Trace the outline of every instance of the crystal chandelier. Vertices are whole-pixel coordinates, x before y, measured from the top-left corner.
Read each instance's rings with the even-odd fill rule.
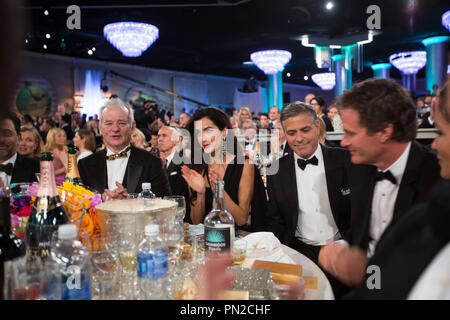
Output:
[[[403,52],[394,54],[389,57],[390,63],[395,66],[395,67],[406,75],[411,74],[415,74],[422,68],[426,65],[426,51],[412,51],[410,52]]]
[[[267,50],[265,51],[260,51],[252,53],[250,56],[251,61],[255,63],[259,69],[263,71],[266,74],[275,74],[279,71],[283,69],[285,65],[289,62],[292,56],[289,51],[281,50]]]
[[[446,12],[442,15],[442,24],[446,29],[450,31],[450,10]]]
[[[313,82],[317,84],[322,90],[330,90],[334,88],[335,84],[335,73],[331,72],[327,72],[325,73],[318,73],[311,76]]]
[[[155,42],[159,35],[159,29],[155,26],[149,24],[133,22],[118,22],[116,23],[107,24],[104,28],[104,35],[106,39],[126,57],[138,57]]]

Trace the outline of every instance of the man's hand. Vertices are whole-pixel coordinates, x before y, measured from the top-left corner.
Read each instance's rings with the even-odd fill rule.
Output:
[[[102,195],[102,201],[119,200],[126,199],[128,195],[127,189],[123,187],[120,183],[116,181],[116,184],[117,188],[112,191],[107,189],[106,188],[104,192]]]
[[[198,299],[203,300],[215,300],[220,292],[224,290],[227,290],[235,278],[235,274],[225,270],[232,262],[231,254],[216,256],[218,255],[207,253],[206,259],[206,263],[199,268],[198,275],[199,283],[198,281],[199,292]]]

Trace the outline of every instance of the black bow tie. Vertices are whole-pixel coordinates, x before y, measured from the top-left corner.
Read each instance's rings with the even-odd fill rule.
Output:
[[[107,160],[114,160],[120,158],[126,158],[128,157],[127,153],[130,149],[130,146],[128,146],[125,150],[117,154],[115,154],[107,156],[106,157]]]
[[[396,179],[389,170],[385,172],[378,171],[380,172],[377,172],[376,179],[377,182],[386,179],[390,181],[394,184],[398,183],[397,182]]]
[[[304,170],[307,164],[309,164],[317,166],[318,164],[318,160],[316,156],[314,156],[310,159],[306,160],[301,159],[297,159],[297,163],[300,168],[300,169]]]
[[[4,164],[0,164],[0,172],[4,172],[8,175],[12,175],[13,168],[13,164],[11,163],[9,163],[5,165]]]

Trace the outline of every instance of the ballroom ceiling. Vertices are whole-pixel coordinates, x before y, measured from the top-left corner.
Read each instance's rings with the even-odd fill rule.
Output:
[[[381,8],[381,33],[375,36],[373,42],[364,46],[364,69],[362,73],[353,73],[354,80],[372,76],[371,63],[386,62],[390,54],[407,50],[424,49],[420,41],[429,36],[449,34],[441,24],[441,15],[450,8],[449,0],[390,0],[386,1],[346,0],[202,0],[118,1],[111,0],[101,1],[62,0],[48,1],[30,0],[24,5],[30,21],[28,28],[26,50],[125,63],[157,68],[244,78],[254,77],[264,81],[265,75],[254,65],[243,63],[250,60],[251,52],[266,49],[280,49],[289,50],[293,56],[283,73],[284,81],[304,85],[313,85],[311,79],[305,80],[303,76],[317,72],[313,48],[303,47],[297,37],[306,34],[323,37],[338,38],[367,31],[366,22],[370,15],[366,13],[367,6],[375,4]],[[103,37],[103,28],[106,24],[120,21],[132,21],[149,23],[159,27],[159,38],[142,56],[135,58],[125,57]],[[81,7],[81,30],[68,30],[66,26],[67,17],[66,7],[74,4]],[[393,77],[401,77],[393,67],[390,72]],[[331,10],[325,9],[328,2],[335,4]],[[95,50],[91,56],[88,52],[93,46]],[[425,75],[423,69],[418,77]],[[44,10],[48,10],[48,16],[44,15]],[[45,38],[48,32],[50,39]],[[47,49],[42,48],[46,43]]]

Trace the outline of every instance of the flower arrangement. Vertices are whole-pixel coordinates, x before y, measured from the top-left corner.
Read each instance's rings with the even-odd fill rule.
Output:
[[[58,192],[61,198],[66,211],[71,213],[70,219],[73,221],[81,217],[83,213],[83,208],[79,200],[81,200],[86,210],[81,223],[81,229],[87,230],[90,238],[94,235],[100,232],[100,229],[95,209],[98,204],[102,203],[101,195],[93,192],[82,186],[73,184],[69,182],[64,182],[62,186],[58,186]],[[38,192],[39,184],[35,182],[28,187],[27,191],[23,194],[12,196],[10,201],[11,215],[11,221],[12,229],[16,235],[24,241],[26,226]]]

